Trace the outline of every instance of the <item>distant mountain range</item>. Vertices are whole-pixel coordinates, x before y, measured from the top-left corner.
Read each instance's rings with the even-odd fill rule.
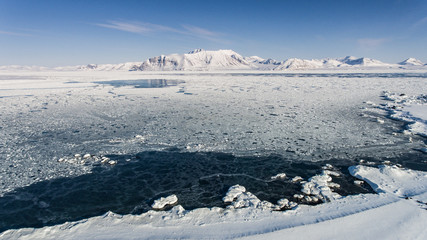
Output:
[[[21,70],[34,71],[52,70],[53,71],[210,71],[233,70],[268,70],[275,71],[298,70],[325,69],[423,69],[427,69],[427,65],[416,59],[410,58],[396,64],[385,63],[371,58],[359,58],[348,56],[343,58],[333,59],[328,58],[307,60],[305,59],[291,58],[284,61],[279,61],[271,59],[264,59],[257,56],[245,57],[231,50],[225,50],[209,51],[201,49],[197,49],[186,54],[179,54],[163,55],[150,58],[143,62],[131,62],[119,64],[93,64],[52,68],[33,66],[21,66],[17,65],[7,66],[0,66],[0,70],[6,70],[17,71]]]

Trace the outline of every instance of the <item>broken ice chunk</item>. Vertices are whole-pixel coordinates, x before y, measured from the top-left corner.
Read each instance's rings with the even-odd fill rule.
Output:
[[[342,197],[337,193],[333,192],[331,188],[339,188],[340,185],[332,182],[332,178],[331,175],[335,176],[339,176],[339,173],[327,170],[323,170],[321,174],[313,176],[305,183],[302,186],[301,192],[307,195],[313,195],[319,199],[323,201],[329,201],[337,199]]]
[[[280,174],[276,174],[276,175],[271,177],[271,180],[284,180],[286,178],[286,174],[284,173],[278,173]]]
[[[293,183],[299,182],[303,180],[303,178],[299,176],[294,176],[296,177],[292,178],[292,182],[295,182]]]
[[[106,163],[110,161],[111,160],[107,157],[102,157],[101,160],[102,158],[101,163]]]
[[[359,180],[355,180],[354,183],[354,184],[358,185],[362,185],[364,181]]]
[[[300,199],[304,198],[304,195],[300,194],[294,194],[293,198],[294,197],[296,199]]]
[[[246,188],[240,185],[233,185],[235,186],[231,186],[226,194],[226,195],[223,199],[224,203],[232,202],[237,196],[244,192],[246,192]]]
[[[237,196],[236,200],[232,202],[231,208],[235,208],[235,209],[239,208],[250,207],[266,208],[270,208],[274,205],[270,204],[266,204],[268,203],[265,201],[261,204],[261,201],[253,194],[249,192],[242,192]]]
[[[168,205],[173,205],[177,203],[178,201],[178,199],[176,195],[174,194],[167,197],[166,198],[162,197],[159,199],[155,200],[151,207],[154,209],[159,210],[163,209],[164,208]]]
[[[275,210],[280,210],[285,209],[283,208],[290,209],[296,207],[298,204],[294,202],[287,200],[289,199],[284,198],[279,200],[278,199],[277,204]]]
[[[323,167],[321,168],[323,169],[333,169],[333,166],[331,164],[327,164]]]

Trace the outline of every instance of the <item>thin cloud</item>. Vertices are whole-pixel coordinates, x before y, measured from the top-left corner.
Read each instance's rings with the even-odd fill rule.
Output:
[[[416,22],[412,25],[412,28],[413,30],[418,28],[422,26],[427,24],[427,17],[425,17],[421,19]]]
[[[214,37],[218,36],[218,34],[214,32],[198,27],[189,25],[183,25],[181,26],[185,29],[192,35],[204,37]]]
[[[361,39],[358,39],[357,42],[360,48],[370,50],[375,49],[382,45],[384,43],[388,41],[388,39],[384,38],[365,38]]]
[[[190,35],[194,37],[205,39],[216,42],[225,43],[229,43],[229,42],[220,38],[223,34],[215,32],[202,28],[196,26],[188,25],[183,25],[181,26],[185,29],[184,33],[188,35]]]
[[[145,34],[155,32],[176,32],[176,30],[175,29],[160,25],[148,23],[140,22],[135,22],[115,21],[108,21],[108,23],[96,23],[95,25],[102,27],[128,32],[141,34]]]
[[[121,31],[139,34],[143,35],[162,32],[180,34],[178,35],[190,36],[205,39],[212,41],[221,42],[225,42],[218,37],[222,35],[221,34],[206,29],[195,26],[189,25],[181,25],[181,28],[174,28],[162,25],[154,24],[145,22],[141,22],[115,21],[109,21],[106,23],[95,23],[94,25],[105,28],[113,29]]]
[[[29,34],[20,33],[5,31],[1,31],[0,29],[0,34],[4,35],[15,36],[33,36]]]

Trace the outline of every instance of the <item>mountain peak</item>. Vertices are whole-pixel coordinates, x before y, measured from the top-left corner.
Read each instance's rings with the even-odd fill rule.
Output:
[[[402,65],[418,66],[420,66],[425,65],[419,60],[414,58],[409,58],[397,64]]]
[[[252,69],[251,65],[239,54],[231,50],[225,50],[209,51],[201,49],[196,49],[186,54],[174,54],[163,56],[154,57],[149,59],[142,63],[138,70],[147,71],[172,71],[176,70],[183,71],[198,71],[221,70],[231,70],[238,69],[240,70],[245,69],[247,70]]]
[[[409,58],[397,64],[392,64],[384,63],[378,60],[362,57],[347,56],[343,58],[306,59],[290,58],[284,61],[277,61],[273,59],[264,59],[257,56],[245,57],[234,51],[229,49],[213,50],[206,50],[198,48],[185,54],[177,54],[161,55],[147,59],[143,62],[132,62],[117,64],[93,64],[74,66],[69,66],[52,68],[52,70],[63,71],[108,71],[112,70],[143,71],[196,71],[251,70],[276,71],[287,70],[334,69],[381,69],[385,68],[406,69],[413,69],[417,68],[424,69],[427,65],[414,58]],[[26,66],[0,66],[0,70],[18,70],[37,71],[46,70],[50,68]]]
[[[192,51],[188,52],[188,54],[193,54],[198,53],[206,50],[199,48],[197,49],[196,49]]]

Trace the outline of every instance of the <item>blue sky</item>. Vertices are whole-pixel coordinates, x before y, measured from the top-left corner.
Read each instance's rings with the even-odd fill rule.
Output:
[[[7,65],[11,64],[56,66],[95,63],[116,63],[132,61],[142,61],[150,57],[162,54],[183,53],[199,48],[210,50],[225,49],[232,49],[244,56],[257,55],[261,57],[282,60],[293,57],[308,59],[330,57],[343,57],[347,55],[371,57],[387,62],[397,62],[413,56],[427,63],[427,0],[397,0],[311,1],[252,1],[248,0],[208,1],[156,1],[64,0],[0,0],[0,65]]]

